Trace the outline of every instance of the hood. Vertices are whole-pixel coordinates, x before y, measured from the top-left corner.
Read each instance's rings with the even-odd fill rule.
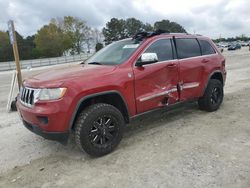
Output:
[[[47,87],[59,87],[66,83],[68,81],[79,78],[80,77],[85,80],[90,78],[99,77],[103,75],[109,74],[113,72],[115,70],[116,66],[96,65],[91,65],[80,64],[76,65],[70,65],[65,67],[53,69],[36,75],[27,79],[24,81],[24,85],[28,87],[40,88]]]

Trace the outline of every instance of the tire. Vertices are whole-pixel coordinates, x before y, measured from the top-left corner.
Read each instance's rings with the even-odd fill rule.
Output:
[[[15,101],[12,101],[11,104],[11,111],[17,111],[16,103],[16,99]]]
[[[77,144],[81,150],[83,150],[90,155],[96,157],[102,156],[111,152],[117,147],[121,140],[123,135],[125,124],[124,118],[120,111],[112,105],[102,103],[98,103],[91,106],[85,109],[78,115],[75,126],[75,139]]]
[[[205,111],[212,112],[217,110],[220,106],[223,100],[224,96],[223,86],[221,82],[222,81],[220,81],[216,79],[211,79],[208,84],[204,94],[200,99],[199,97],[198,104],[200,109]]]

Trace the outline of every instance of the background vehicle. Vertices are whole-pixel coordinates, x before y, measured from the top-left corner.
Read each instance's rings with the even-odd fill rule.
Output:
[[[241,45],[238,43],[232,43],[234,44],[230,44],[230,47],[229,45],[228,50],[234,50],[241,49]]]
[[[243,47],[244,47],[248,46],[248,42],[239,42],[239,44]]]
[[[173,34],[161,31],[151,33],[143,32],[139,33],[133,38],[122,40],[111,44],[101,50],[84,63],[67,69],[53,70],[35,76],[24,81],[22,89],[18,97],[17,107],[25,126],[30,130],[48,139],[66,142],[70,133],[74,132],[77,145],[91,155],[96,156],[104,155],[112,151],[121,141],[125,124],[130,122],[130,120],[153,110],[166,108],[176,104],[191,100],[198,100],[200,109],[210,112],[217,110],[223,101],[223,88],[226,78],[225,59],[210,39],[199,35],[179,34]]]

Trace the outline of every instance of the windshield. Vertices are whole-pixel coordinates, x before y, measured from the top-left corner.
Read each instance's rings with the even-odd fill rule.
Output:
[[[124,40],[116,42],[115,42],[107,46],[88,59],[85,63],[87,64],[91,64],[110,65],[115,65],[120,64],[127,60],[135,51],[139,46],[141,41],[131,40],[133,39],[126,39],[128,40]]]

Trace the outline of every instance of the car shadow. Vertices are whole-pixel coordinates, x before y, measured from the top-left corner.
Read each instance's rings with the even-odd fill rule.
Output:
[[[142,115],[133,120],[132,121],[131,123],[127,125],[125,131],[124,135],[124,139],[133,137],[143,132],[153,129],[157,127],[166,126],[170,126],[171,123],[176,121],[180,119],[184,119],[188,117],[189,116],[193,116],[193,114],[197,114],[199,112],[203,113],[198,108],[197,102],[192,102],[184,103],[174,107],[166,108],[162,109]]]

